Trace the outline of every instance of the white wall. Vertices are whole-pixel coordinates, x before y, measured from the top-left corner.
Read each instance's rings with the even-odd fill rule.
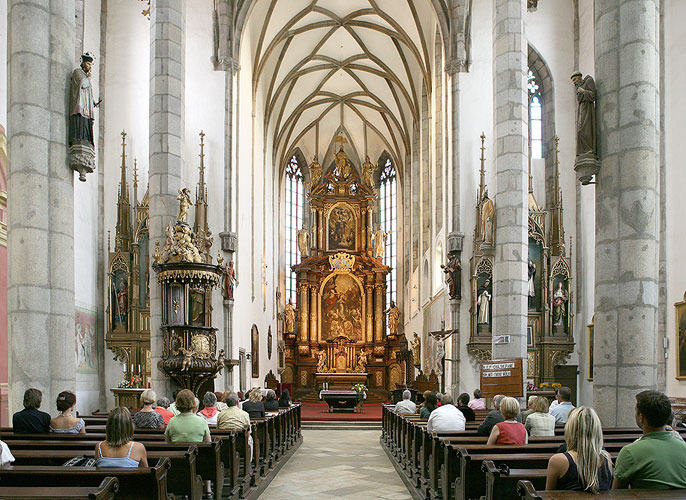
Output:
[[[679,348],[677,336],[677,328],[674,304],[683,300],[686,289],[686,267],[683,260],[684,250],[686,246],[686,233],[683,229],[684,210],[686,206],[683,195],[683,187],[686,182],[686,170],[683,166],[683,146],[684,128],[683,117],[686,110],[686,97],[683,92],[683,83],[686,76],[686,34],[683,28],[683,22],[686,18],[686,3],[680,0],[665,0],[664,25],[665,44],[664,67],[665,87],[665,148],[667,172],[666,185],[666,205],[667,217],[666,221],[667,281],[667,318],[666,333],[669,344],[669,356],[667,362],[667,395],[686,397],[686,381],[676,379]],[[663,351],[658,346],[658,353]]]
[[[8,8],[6,0],[5,1],[0,2],[0,125],[6,128],[7,124],[7,99],[8,85],[7,72],[8,68],[7,53],[7,30]]]

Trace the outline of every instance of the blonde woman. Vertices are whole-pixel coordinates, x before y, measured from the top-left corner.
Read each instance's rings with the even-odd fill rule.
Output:
[[[262,401],[262,394],[260,388],[254,388],[250,391],[249,400],[243,403],[242,409],[249,414],[251,420],[255,418],[263,418],[265,415],[265,407]]]
[[[569,414],[564,434],[567,447],[567,451],[553,455],[549,461],[547,472],[546,490],[575,490],[596,493],[601,490],[609,490],[612,483],[612,463],[609,455],[603,448],[603,436],[601,423],[594,409],[582,406],[572,410]]]
[[[133,415],[132,419],[133,423],[136,428],[163,428],[165,425],[164,419],[161,414],[155,411],[153,407],[157,399],[156,393],[152,389],[148,389],[141,393],[140,400],[142,406],[140,410]]]
[[[540,396],[536,396],[530,404],[531,411],[526,420],[525,427],[530,437],[531,436],[554,436],[555,432],[555,418],[547,412],[549,404],[547,398]]]
[[[497,423],[493,428],[488,439],[487,445],[523,445],[528,444],[528,436],[524,425],[516,420],[520,412],[520,406],[517,399],[510,397],[504,397],[500,402],[500,411],[505,421]]]

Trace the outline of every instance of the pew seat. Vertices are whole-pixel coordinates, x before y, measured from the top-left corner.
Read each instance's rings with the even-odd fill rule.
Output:
[[[634,499],[651,500],[674,499],[682,499],[686,498],[686,490],[652,490],[622,489],[602,491],[596,495],[590,493],[584,492],[564,490],[540,491],[536,490],[531,482],[526,480],[518,481],[517,490],[520,500],[615,500],[629,500]]]

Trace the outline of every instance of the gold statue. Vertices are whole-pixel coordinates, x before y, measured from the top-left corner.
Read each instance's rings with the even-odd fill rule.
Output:
[[[309,232],[304,228],[297,231],[297,240],[298,248],[302,258],[309,257],[310,253],[310,246],[309,242],[310,236]]]
[[[362,172],[363,182],[370,187],[373,187],[373,179],[374,165],[370,161],[368,154],[365,161],[362,166]]]
[[[181,369],[182,372],[186,372],[191,368],[192,364],[193,353],[192,349],[179,348],[179,350],[183,355],[183,359]]]
[[[319,182],[321,178],[322,172],[322,168],[318,161],[317,155],[313,156],[313,161],[310,168],[311,185],[313,189]]]
[[[413,361],[415,367],[421,367],[421,341],[416,331],[414,334],[414,338],[411,344],[412,349],[413,353]]]
[[[292,300],[289,298],[288,302],[285,307],[284,311],[285,325],[285,333],[295,333],[296,309],[292,304]]]
[[[379,259],[383,258],[385,250],[385,245],[388,234],[381,229],[378,229],[372,236],[373,249],[373,253],[374,257]]]
[[[390,307],[384,311],[384,314],[388,314],[388,318],[387,322],[390,334],[391,335],[397,335],[400,322],[400,312],[398,308],[393,300],[391,300]]]
[[[489,198],[487,189],[485,188],[481,202],[481,219],[482,227],[481,229],[483,242],[492,244],[494,240],[493,236],[495,212],[493,201]]]
[[[316,368],[318,373],[323,373],[327,371],[326,363],[327,359],[327,356],[326,351],[320,348],[317,352],[316,354],[317,358],[317,368]]]
[[[178,192],[177,200],[179,201],[179,214],[176,221],[180,222],[185,223],[187,215],[188,208],[193,205],[191,198],[191,194],[189,188],[180,188]]]
[[[355,370],[356,372],[360,372],[364,373],[366,372],[366,368],[368,361],[368,357],[369,353],[368,353],[363,346],[358,355],[357,364]]]
[[[336,168],[335,166],[336,176],[339,179],[346,180],[350,176],[352,172],[352,168],[349,160],[341,145],[338,153],[336,153],[335,158]]]

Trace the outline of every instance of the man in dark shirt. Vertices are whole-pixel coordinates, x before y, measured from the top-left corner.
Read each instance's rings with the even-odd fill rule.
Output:
[[[488,413],[486,417],[477,429],[477,434],[483,436],[490,436],[491,431],[496,424],[505,421],[500,411],[500,403],[505,396],[501,395],[498,395],[493,398],[493,402],[495,409]],[[521,413],[519,413],[516,418],[517,422],[521,422]]]
[[[13,429],[15,433],[45,433],[49,432],[49,426],[51,418],[49,414],[38,410],[42,401],[42,392],[34,388],[30,388],[25,392],[23,401],[24,409],[18,412],[13,415]]]
[[[467,422],[474,421],[476,420],[475,413],[468,405],[470,398],[469,394],[465,393],[459,394],[457,408],[462,412]]]

